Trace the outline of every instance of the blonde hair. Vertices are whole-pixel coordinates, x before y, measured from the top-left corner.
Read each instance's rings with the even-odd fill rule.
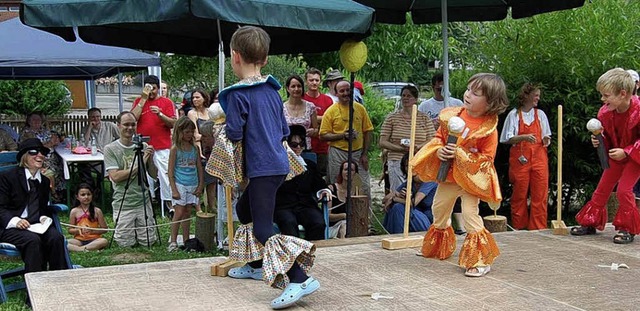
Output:
[[[478,73],[471,77],[468,82],[469,89],[474,90],[480,90],[487,100],[488,108],[486,115],[497,115],[503,113],[508,106],[508,101],[505,84],[501,77],[496,74],[490,73]]]
[[[622,90],[626,91],[627,95],[632,94],[635,86],[635,82],[631,76],[628,72],[621,68],[615,68],[609,70],[600,76],[597,82],[596,87],[598,91],[602,93],[607,92],[613,92],[613,95],[618,95]]]
[[[22,168],[26,168],[27,166],[27,159],[28,153],[24,153],[20,159],[18,166]]]
[[[190,129],[195,130],[196,127],[194,123],[186,116],[181,116],[176,122],[173,129],[172,141],[175,146],[179,146],[181,143],[183,139],[183,131]],[[192,137],[191,144],[194,145],[194,140]]]
[[[230,48],[241,56],[244,62],[261,66],[265,66],[270,44],[270,36],[261,28],[253,26],[244,26],[236,30],[232,36],[230,43]]]

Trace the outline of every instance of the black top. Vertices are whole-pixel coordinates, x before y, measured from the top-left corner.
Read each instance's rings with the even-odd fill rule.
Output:
[[[326,183],[319,173],[315,163],[305,159],[307,167],[307,171],[302,174],[297,176],[290,180],[284,182],[277,191],[276,196],[276,210],[291,209],[298,207],[318,207],[316,195],[317,191],[326,188]]]

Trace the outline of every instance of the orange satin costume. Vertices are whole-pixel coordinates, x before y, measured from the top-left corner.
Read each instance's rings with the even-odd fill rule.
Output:
[[[423,256],[432,258],[445,259],[452,255],[456,247],[456,238],[450,223],[450,217],[456,198],[462,197],[462,213],[465,220],[465,228],[468,233],[461,249],[458,264],[466,268],[490,265],[499,254],[499,250],[491,234],[484,228],[482,220],[478,213],[478,201],[497,202],[502,200],[497,174],[493,164],[498,142],[497,126],[498,120],[497,114],[480,118],[471,118],[463,107],[450,107],[442,110],[439,117],[440,125],[435,137],[420,150],[411,161],[414,172],[424,181],[435,181],[441,162],[438,158],[437,151],[446,144],[448,134],[448,120],[455,115],[466,121],[466,128],[458,139],[455,157],[445,182],[439,184],[432,207],[435,220],[424,238],[422,249]]]
[[[509,179],[513,186],[513,193],[510,200],[511,206],[511,216],[512,224],[515,229],[519,229],[538,230],[547,228],[548,177],[549,179],[547,148],[543,146],[542,137],[542,128],[538,115],[538,109],[534,108],[534,120],[530,125],[526,125],[523,119],[521,110],[518,110],[519,121],[518,130],[518,135],[531,134],[535,136],[535,144],[525,141],[515,144],[510,148],[509,167]],[[529,194],[531,197],[531,206],[529,211],[527,205],[527,198]],[[527,163],[523,164],[518,160],[522,155],[527,159]]]

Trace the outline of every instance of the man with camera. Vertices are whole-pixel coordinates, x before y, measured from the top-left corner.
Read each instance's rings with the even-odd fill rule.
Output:
[[[121,247],[134,246],[137,242],[142,245],[155,243],[156,239],[155,228],[141,229],[131,229],[135,228],[141,228],[154,225],[153,213],[150,198],[142,186],[144,180],[138,181],[139,161],[135,161],[136,152],[140,151],[142,160],[149,175],[154,176],[158,173],[153,161],[148,161],[154,154],[154,147],[145,143],[142,137],[136,135],[137,122],[133,113],[126,111],[118,115],[117,122],[120,133],[119,139],[104,147],[104,158],[106,170],[113,183],[113,217],[116,224],[114,239]]]
[[[144,78],[145,87],[141,96],[134,101],[131,112],[138,121],[137,133],[143,136],[149,136],[150,140],[149,144],[153,146],[155,150],[153,158],[154,163],[158,170],[158,177],[160,184],[161,201],[169,201],[169,207],[172,196],[167,173],[168,169],[169,153],[171,146],[171,131],[176,120],[175,108],[173,104],[168,98],[158,95],[158,90],[160,82],[157,76],[150,75]]]

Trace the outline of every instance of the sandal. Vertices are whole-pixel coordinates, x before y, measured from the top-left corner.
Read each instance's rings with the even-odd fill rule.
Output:
[[[256,268],[258,269],[253,268],[247,264],[245,266],[230,269],[228,273],[228,277],[239,279],[248,279],[250,278],[256,280],[262,280],[263,274],[263,268]]]
[[[577,227],[572,227],[570,231],[571,235],[579,236],[588,235],[592,235],[596,233],[596,231],[595,227],[589,227],[579,226],[581,227],[575,226]]]
[[[320,288],[320,284],[317,280],[312,277],[308,277],[306,281],[302,283],[290,283],[284,290],[280,296],[270,302],[273,309],[283,309],[289,307],[293,305],[305,296],[306,296],[311,294]]]
[[[489,265],[485,266],[481,266],[473,267],[466,269],[465,274],[465,276],[472,277],[481,277],[485,275],[491,271],[489,270],[491,270]]]
[[[616,244],[628,244],[634,241],[634,237],[635,235],[623,230],[620,230],[613,238],[613,242]]]

